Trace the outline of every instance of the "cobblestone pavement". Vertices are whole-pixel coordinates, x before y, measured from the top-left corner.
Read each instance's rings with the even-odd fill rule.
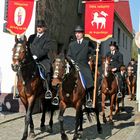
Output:
[[[140,130],[140,126],[135,126],[135,124],[134,124],[137,107],[136,101],[129,101],[126,95],[125,100],[125,111],[122,112],[118,115],[113,118],[114,123],[113,125],[108,123],[104,124],[102,121],[102,117],[100,114],[100,119],[102,126],[103,130],[103,134],[98,134],[96,128],[96,120],[94,116],[93,117],[93,123],[89,123],[85,115],[84,116],[84,125],[83,123],[84,128],[82,140],[105,140],[103,139],[110,140],[137,140],[139,139],[138,130]],[[13,114],[1,114],[0,117],[0,140],[20,140],[22,136],[24,128],[24,114],[22,113],[15,113]],[[33,115],[33,117],[35,128],[35,133],[36,135],[34,139],[28,138],[28,140],[61,140],[61,137],[59,133],[59,123],[57,117],[58,119],[58,113],[57,111],[54,117],[54,122],[53,133],[49,134],[48,132],[41,133],[40,128],[39,130],[41,114],[40,113]],[[68,108],[65,113],[64,124],[66,132],[69,138],[69,140],[72,140],[73,135],[74,131],[74,120],[75,110],[72,108]],[[47,114],[46,116],[46,125],[48,125],[48,120],[49,116]],[[108,115],[109,112],[109,107],[107,105],[106,111]]]

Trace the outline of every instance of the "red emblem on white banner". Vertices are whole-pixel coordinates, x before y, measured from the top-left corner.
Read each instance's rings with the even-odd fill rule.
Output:
[[[107,2],[102,2],[88,1],[90,2],[86,2],[85,20],[85,36],[86,36],[93,40],[98,41],[96,40],[103,41],[104,41],[111,37],[112,37],[113,26],[114,14],[114,2],[106,1]]]
[[[28,27],[31,19],[32,17],[32,13],[34,4],[34,0],[9,0],[8,3],[8,12],[7,29],[8,31],[13,34],[20,34],[18,35],[24,34]]]

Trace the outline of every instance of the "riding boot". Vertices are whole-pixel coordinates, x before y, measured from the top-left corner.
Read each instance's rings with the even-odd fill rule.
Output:
[[[56,95],[52,100],[52,104],[55,105],[59,105],[59,99],[58,95],[59,85],[57,85],[56,88]]]
[[[93,103],[91,98],[93,93],[93,88],[90,88],[86,90],[86,95],[87,93],[86,98],[87,96],[86,101],[86,107],[89,108],[93,108]]]
[[[44,83],[44,87],[46,91],[45,94],[45,98],[47,99],[51,99],[52,97],[52,93],[50,89],[51,89],[51,80],[49,72],[47,75],[46,73],[46,78]]]

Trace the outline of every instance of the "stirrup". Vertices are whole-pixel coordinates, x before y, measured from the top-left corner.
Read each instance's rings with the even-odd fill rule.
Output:
[[[51,99],[52,97],[52,92],[49,90],[47,90],[45,94],[45,99]]]
[[[117,94],[118,99],[119,98],[122,98],[123,94],[122,96],[122,92],[119,91]]]
[[[54,97],[52,101],[52,105],[59,105],[59,98],[58,97]]]
[[[90,99],[86,101],[86,107],[89,108],[93,108],[92,100]]]

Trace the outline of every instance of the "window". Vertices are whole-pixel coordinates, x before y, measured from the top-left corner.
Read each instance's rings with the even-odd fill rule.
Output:
[[[118,28],[118,44],[120,44],[120,28]]]
[[[127,50],[127,35],[126,38],[126,47],[125,47]]]
[[[125,48],[125,34],[123,32],[123,48]]]

